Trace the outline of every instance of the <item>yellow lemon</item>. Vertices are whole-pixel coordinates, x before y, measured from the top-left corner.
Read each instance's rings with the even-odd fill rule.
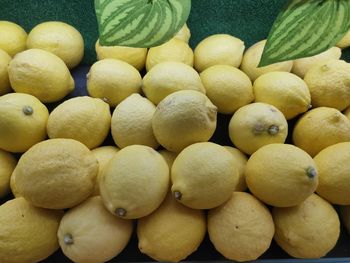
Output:
[[[69,93],[74,90],[75,84],[69,70],[63,61],[55,55],[47,51],[38,49],[30,49],[16,55],[10,63],[8,68],[9,76],[12,88],[17,92],[26,93],[33,95],[43,102],[47,103],[59,101]]]
[[[4,51],[0,49],[0,96],[5,94],[11,92],[11,85],[9,79],[8,70],[8,66],[11,60],[11,57]]]
[[[97,40],[95,47],[95,48],[97,55],[97,59],[100,60],[106,59],[108,58],[121,60],[131,65],[140,71],[145,67],[146,60],[148,49],[146,48],[136,48],[120,46],[101,46],[99,42],[99,40]]]
[[[123,61],[115,59],[104,59],[95,63],[91,68],[87,76],[87,88],[88,92],[91,97],[100,98],[107,102],[111,107],[115,107],[126,98],[132,94],[141,92],[142,79],[140,74],[137,69]]]
[[[334,204],[343,205],[350,205],[350,198],[348,194],[350,191],[350,176],[349,172],[350,166],[350,142],[344,142],[342,143],[336,144],[328,147],[319,152],[314,158],[318,168],[319,174],[319,184],[317,189],[317,193],[322,197]]]
[[[26,44],[28,49],[34,49],[32,48],[42,49],[50,52],[54,54],[59,57],[66,63],[67,67],[71,69],[77,66],[81,61],[84,55],[84,41],[82,36],[79,31],[72,26],[66,23],[55,21],[50,21],[39,24],[32,29],[28,36]]]
[[[1,149],[11,152],[26,152],[30,147],[46,138],[46,126],[49,114],[48,110],[45,105],[41,103],[38,99],[31,95],[19,93],[9,93],[11,94],[4,95],[0,97],[0,149]]]
[[[248,157],[239,150],[233,147],[228,146],[224,146],[224,148],[230,152],[234,158],[235,167],[237,167],[239,174],[239,181],[236,187],[235,191],[243,191],[247,190],[246,180],[244,172],[245,172],[245,168],[248,160]]]
[[[342,60],[331,60],[327,62],[322,64],[317,64],[310,69],[306,74],[304,79],[310,90],[311,95],[312,103],[314,107],[330,107],[335,108],[341,111],[347,108],[350,104],[350,64]]]
[[[110,161],[103,171],[100,180],[100,191],[105,207],[112,213],[119,217],[127,219],[134,219],[143,217],[151,213],[158,208],[166,196],[169,186],[169,168],[167,164],[160,154],[153,149],[147,146],[137,145],[133,145],[121,149]]]
[[[215,132],[217,120],[217,109],[205,95],[197,91],[189,90],[182,90],[169,95],[158,105],[153,117],[152,123],[154,134],[158,142],[166,149],[173,152],[179,152],[186,147],[197,142],[204,142],[209,140]]]
[[[27,34],[23,28],[16,24],[12,22],[6,21],[0,21],[0,49],[4,50],[6,52],[12,57],[18,53],[23,51],[27,48],[26,47]]]
[[[10,193],[10,179],[11,175],[17,164],[17,161],[15,157],[11,154],[7,152],[0,149],[0,198],[2,198],[6,196],[6,195]]]
[[[12,193],[15,198],[21,197],[21,194],[18,192],[15,180],[15,173],[12,173],[12,174],[10,178],[10,188]]]
[[[221,254],[228,259],[240,262],[254,260],[261,256],[270,246],[274,233],[274,225],[272,217],[266,206],[253,196],[247,193],[241,192],[235,192],[228,201],[219,207],[209,211],[208,216],[208,229],[210,240]]]
[[[241,69],[249,76],[252,81],[254,81],[260,76],[266,73],[270,72],[279,71],[290,72],[293,65],[293,61],[280,62],[263,67],[258,67],[266,42],[266,40],[262,40],[249,48],[245,53],[242,60]]]
[[[191,32],[186,22],[185,24],[180,30],[174,37],[187,43],[189,42],[191,36]]]
[[[255,103],[244,106],[236,111],[229,124],[229,136],[234,145],[243,152],[250,155],[263,146],[272,143],[284,143],[287,137],[288,131],[288,124],[282,112],[281,112],[275,107],[271,105],[263,103]]]
[[[156,109],[155,105],[147,99],[138,94],[133,94],[127,98],[116,107],[113,113],[111,127],[112,136],[117,146],[121,148],[134,144],[145,145],[156,149],[159,145],[154,136],[152,125],[152,119]]]
[[[210,67],[216,65],[229,65],[235,67],[239,67],[241,63],[245,46],[243,41],[233,36],[226,34],[217,34],[208,37],[201,41],[197,46],[194,51],[194,65],[197,71],[201,72]]]
[[[169,41],[159,46],[150,48],[147,55],[146,66],[147,71],[151,70],[154,66],[160,63],[170,61],[180,62],[188,65],[193,67],[194,59],[193,51],[187,43],[177,38],[174,38]]]
[[[336,211],[329,203],[320,197],[314,194],[297,206],[286,208],[273,208],[273,217],[276,230],[274,238],[278,245],[290,255],[296,258],[319,258],[324,257],[327,253],[331,251],[336,244],[338,240],[340,232],[340,222]]]
[[[200,75],[201,79],[206,91],[206,94],[213,104],[218,107],[218,112],[225,114],[231,114],[241,107],[246,105],[250,103],[254,100],[254,96],[251,82],[249,78],[245,73],[238,69],[232,66],[226,65],[215,65],[204,70]]]
[[[325,63],[330,60],[336,60],[340,59],[342,52],[341,54],[341,49],[337,47],[333,47],[317,55],[309,57],[294,60],[292,71],[295,74],[302,78],[304,78],[309,69],[313,67],[314,65],[322,63]]]
[[[227,201],[237,186],[239,181],[239,176],[238,169],[235,165],[234,158],[231,153],[222,146],[209,142],[203,142],[190,145],[181,152],[174,161],[171,171],[171,175],[172,185],[171,189],[175,198],[183,204],[191,208],[198,209],[210,209],[218,206]]]
[[[113,146],[102,146],[91,151],[97,160],[99,164],[99,168],[94,189],[93,196],[100,195],[99,184],[103,169],[106,167],[109,162],[113,157],[119,150],[117,147]]]
[[[69,210],[63,217],[60,223],[57,235],[61,249],[68,258],[75,262],[93,263],[100,262],[107,262],[119,254],[125,247],[129,241],[132,233],[133,226],[131,221],[120,219],[114,216],[106,210],[100,197],[96,196],[88,199],[81,204]]]
[[[60,209],[72,207],[82,202],[92,194],[98,170],[98,162],[89,149],[84,145],[77,141],[70,139],[51,139],[37,144],[22,155],[14,171],[16,187],[21,195],[28,201],[36,206],[51,209]]]
[[[270,205],[280,207],[288,207],[298,205],[306,199],[316,190],[318,183],[318,172],[316,164],[308,154],[302,150],[292,145],[284,144],[270,144],[261,148],[252,155],[248,161],[245,171],[247,185],[250,191],[257,197],[264,202]]]
[[[177,91],[184,90],[195,90],[201,92],[205,94],[205,89],[202,83],[199,75],[194,69],[187,65],[182,63],[176,62],[164,62],[159,64],[154,67],[144,76],[143,81],[142,87],[143,91],[147,98],[155,104],[159,104],[165,97]]]
[[[63,211],[57,211],[38,208],[31,205],[22,198],[17,198],[12,200],[11,200],[0,206],[0,237],[0,257],[2,263],[14,263],[35,262],[39,262],[47,258],[59,248],[57,237],[57,232],[59,225],[59,223],[63,215]]]
[[[319,107],[321,108],[316,108],[302,115],[295,125],[293,132],[293,141],[296,146],[307,152],[313,157],[326,147],[342,142],[350,141],[350,120],[337,109],[325,107]]]
[[[141,252],[158,261],[165,262],[179,262],[185,259],[197,249],[205,237],[206,229],[206,220],[204,212],[200,210],[193,210],[182,205],[175,201],[170,193],[165,200],[157,210],[148,216],[139,219],[137,225],[138,245]]]
[[[50,114],[47,125],[48,136],[52,139],[57,138],[68,138],[76,140],[86,145],[90,150],[101,145],[109,133],[111,124],[111,115],[109,105],[100,99],[93,98],[85,96],[86,97],[78,97],[67,100],[55,108]]]
[[[177,156],[177,153],[171,152],[167,150],[160,150],[159,152],[167,163],[170,169],[171,169],[172,166]]]
[[[348,31],[344,37],[336,44],[336,46],[342,49],[344,49],[350,46],[350,31]]]
[[[287,72],[269,72],[258,77],[255,81],[253,86],[255,98],[255,102],[261,102],[273,105],[282,112],[287,120],[291,119],[302,113],[306,112],[311,106],[311,99],[310,92],[307,85],[302,79],[295,75],[291,73]]]

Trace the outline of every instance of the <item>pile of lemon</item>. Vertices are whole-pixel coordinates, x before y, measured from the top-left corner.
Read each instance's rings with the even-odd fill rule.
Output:
[[[259,258],[270,246],[273,239],[290,255],[297,258],[321,258],[333,249],[340,235],[340,220],[333,205],[340,205],[345,226],[350,226],[350,64],[341,60],[341,49],[334,47],[316,56],[257,68],[266,41],[262,41],[245,50],[244,41],[226,34],[213,35],[200,42],[193,52],[189,45],[190,29],[186,26],[169,42],[155,48],[104,47],[96,43],[97,61],[87,74],[87,96],[63,100],[76,87],[70,71],[80,63],[84,54],[84,39],[73,26],[58,22],[48,22],[38,25],[28,35],[19,25],[1,20],[0,25],[0,198],[12,194],[16,197],[0,206],[0,262],[5,263],[37,262],[50,256],[60,247],[65,255],[75,262],[105,262],[117,256],[128,245],[135,223],[140,251],[158,261],[177,262],[186,258],[199,247],[207,232],[215,248],[226,258],[238,261],[249,261]],[[232,116],[227,129],[232,146],[223,146],[209,141],[216,130],[218,113]],[[350,47],[350,35],[339,43],[340,48]],[[50,112],[47,107],[52,102],[62,102]],[[109,134],[116,145],[105,145]],[[143,77],[140,73],[145,67],[147,72]]]

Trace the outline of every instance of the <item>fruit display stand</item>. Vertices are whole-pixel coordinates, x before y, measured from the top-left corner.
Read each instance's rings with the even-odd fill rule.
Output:
[[[201,40],[210,35],[220,33],[227,33],[242,39],[245,43],[246,48],[259,41],[266,38],[276,16],[286,2],[285,0],[217,0],[213,1],[207,0],[192,0],[192,9],[188,23],[191,33],[190,45],[193,49]],[[87,95],[86,84],[86,77],[91,65],[96,61],[95,44],[98,37],[98,32],[93,0],[63,0],[59,1],[51,0],[37,0],[33,1],[23,0],[12,1],[8,0],[1,0],[0,20],[12,21],[20,25],[28,32],[36,25],[45,21],[62,21],[70,24],[80,31],[84,38],[85,44],[85,55],[82,64],[72,71],[76,87],[73,93],[69,94],[66,99],[74,97]],[[307,262],[350,262],[350,236],[342,225],[340,239],[335,247],[324,259],[312,260]],[[217,252],[207,236],[199,249],[186,260],[190,262],[226,262],[225,258]],[[138,250],[137,238],[135,232],[126,249],[116,258],[109,262],[148,262],[152,260]],[[303,260],[293,259],[273,242],[270,248],[257,262],[306,262]],[[231,115],[218,115],[218,128],[210,141],[223,145],[232,145],[227,132],[227,128]],[[43,262],[61,263],[72,262],[59,251]],[[350,61],[350,49],[343,51],[342,59]],[[110,135],[106,140],[105,145],[114,142]],[[10,196],[0,201],[0,205],[13,197]],[[58,103],[47,105],[51,111]],[[294,124],[292,120],[289,125],[290,132]],[[290,134],[287,141],[291,142]]]

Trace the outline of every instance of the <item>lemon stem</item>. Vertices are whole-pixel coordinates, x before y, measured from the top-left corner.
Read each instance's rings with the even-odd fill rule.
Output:
[[[309,167],[306,172],[307,172],[308,177],[312,179],[316,177],[317,176],[317,172],[316,171],[313,167]]]
[[[270,126],[270,128],[268,129],[268,133],[271,135],[277,135],[279,132],[279,127],[275,125],[274,125]]]
[[[34,111],[33,112],[33,108],[30,106],[24,106],[22,110],[24,114],[28,116],[32,115]]]
[[[122,208],[118,208],[117,210],[116,208],[116,214],[120,217],[125,217],[127,213],[127,211],[126,210]]]
[[[178,191],[175,191],[174,194],[175,199],[177,200],[181,200],[182,198],[182,193]]]
[[[74,242],[73,238],[71,234],[65,234],[64,237],[64,242],[66,245],[70,245],[74,244]]]

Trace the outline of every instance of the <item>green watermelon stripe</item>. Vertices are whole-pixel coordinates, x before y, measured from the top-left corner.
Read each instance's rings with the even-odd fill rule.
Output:
[[[334,28],[339,26],[338,23],[342,21],[342,17],[344,18],[343,13],[340,17],[339,11],[341,10],[337,8],[337,3],[333,1],[332,4],[332,9],[328,16],[324,16],[329,19],[328,24],[328,26],[326,22],[325,24],[327,25],[323,32],[320,33],[319,38],[320,41],[318,46],[315,46],[313,50],[310,46],[306,51],[307,52],[320,53],[320,49],[321,51],[323,46],[327,46],[329,48],[331,47],[330,43],[328,43],[327,39],[336,37],[337,33],[337,32],[333,30]]]
[[[312,27],[311,26],[310,31],[306,32],[305,37],[309,36],[309,39],[308,39],[302,44],[307,47],[303,51],[307,53],[311,56],[319,53],[316,49],[317,47],[314,43],[319,41],[324,37],[322,33],[326,32],[328,31],[327,27],[329,27],[326,25],[331,25],[333,18],[332,16],[326,16],[327,12],[332,12],[332,4],[331,4],[326,8],[325,6],[325,11],[320,14],[320,15],[316,17],[316,19],[314,23],[314,27]],[[299,52],[299,48],[294,50],[290,50],[288,57],[294,57],[298,56]],[[297,43],[304,39],[302,38],[298,40],[297,38],[296,43]],[[321,24],[325,25],[322,27],[318,27],[316,26],[320,24]],[[317,31],[313,32],[312,32],[314,29],[315,26],[316,30]],[[311,43],[308,45],[304,45],[308,43]]]
[[[298,27],[294,28],[297,30],[291,33],[297,35],[290,43],[290,48],[286,49],[285,52],[286,58],[292,57],[299,53],[299,48],[303,45],[300,45],[301,42],[304,46],[308,42],[312,48],[316,47],[313,44],[315,40],[320,37],[319,32],[323,31],[324,33],[328,20],[327,22],[328,17],[323,15],[330,9],[331,5],[321,7],[318,12],[314,12],[312,16],[313,18],[312,23],[306,23],[308,24],[303,23],[304,27],[298,34]],[[322,27],[318,26],[318,25],[322,24]],[[326,18],[326,22],[325,19],[323,19]]]
[[[120,14],[120,16],[116,18],[109,23],[105,25],[102,31],[103,38],[106,38],[106,33],[112,30],[115,30],[113,29],[121,23],[119,22],[125,21],[125,20],[129,15],[130,13],[134,13],[134,8],[130,8],[130,9],[125,11],[124,13]]]
[[[154,5],[155,13],[156,13],[158,17],[158,21],[154,27],[149,27],[148,33],[146,32],[144,33],[146,33],[143,39],[144,40],[140,40],[135,43],[136,46],[146,46],[148,42],[149,43],[152,42],[152,39],[155,34],[161,29],[162,25],[162,24],[158,22],[160,21],[161,9],[158,5]]]
[[[276,24],[276,28],[279,27],[283,28],[286,30],[282,30],[271,36],[270,41],[273,42],[278,40],[281,36],[282,35],[284,36],[290,34],[292,30],[293,30],[298,27],[295,25],[301,24],[309,15],[309,14],[305,8],[301,8],[300,13],[298,9],[297,12],[291,13],[289,17],[279,23]],[[307,6],[309,10],[315,7],[310,4]]]
[[[138,24],[138,25],[133,28],[133,29],[129,31],[130,32],[123,35],[125,36],[120,36],[118,40],[118,41],[123,42],[127,41],[127,40],[136,35],[139,33],[139,26],[141,25],[145,25],[146,23],[150,23],[152,17],[156,15],[154,11],[154,5],[152,4],[153,5],[145,6],[144,9],[150,9],[150,11],[144,14],[143,18],[142,19]],[[109,35],[109,33],[105,35]],[[143,12],[143,9],[142,10]]]
[[[120,39],[122,36],[121,36],[125,29],[127,25],[131,24],[133,22],[142,15],[145,16],[144,13],[144,9],[149,9],[149,6],[143,6],[143,7],[137,10],[138,11],[133,11],[136,9],[133,9],[127,13],[125,14],[127,15],[129,19],[128,20],[124,20],[116,25],[109,31],[104,33],[104,36],[106,39],[111,37],[111,36],[115,35],[115,39],[119,39],[118,41],[122,41]],[[137,29],[140,24],[141,20],[140,22],[135,25],[134,24],[134,29]]]
[[[136,33],[128,39],[124,41],[126,45],[129,43],[134,43],[136,46],[138,42],[144,42],[146,38],[145,39],[145,35],[149,35],[149,34],[157,24],[158,20],[158,13],[154,12],[153,11],[153,15],[148,21],[147,26],[144,27],[144,29],[141,34]]]
[[[290,60],[316,55],[328,49],[333,46],[343,37],[350,27],[350,1],[340,0],[317,1],[317,0],[305,2],[304,0],[292,0],[286,9],[280,13],[270,32],[259,66],[264,66],[275,63]]]
[[[145,1],[143,0],[134,0],[135,2],[136,3],[131,3],[127,5],[123,5],[122,7],[118,9],[118,13],[112,12],[110,12],[110,15],[106,16],[102,15],[103,20],[101,26],[104,27],[112,21],[116,19],[119,15],[119,17],[123,15],[126,11],[131,10],[137,8],[137,5],[134,5],[140,2]],[[112,0],[108,0],[110,1]]]
[[[287,52],[286,50],[281,48],[276,52],[276,47],[280,46],[281,44],[282,43],[288,40],[290,35],[296,35],[299,37],[302,35],[296,33],[300,31],[300,27],[303,27],[303,31],[304,35],[308,34],[309,31],[305,31],[305,27],[311,29],[315,24],[315,17],[317,18],[319,14],[320,10],[316,10],[318,11],[312,14],[309,18],[308,22],[306,23],[290,24],[288,30],[285,30],[279,34],[278,38],[277,38],[273,40],[274,42],[266,52],[272,58],[279,56],[280,56],[280,53],[284,53]],[[290,45],[294,42],[296,42],[297,37],[293,38],[293,39],[288,41],[289,46]],[[282,47],[288,48],[287,46],[288,45]],[[305,21],[305,17],[304,16],[303,21]],[[298,26],[294,25],[299,25],[299,28]]]
[[[155,42],[153,44],[157,46],[158,45],[165,42],[164,38],[168,30],[170,30],[170,29],[169,25],[164,22],[167,22],[166,16],[167,10],[167,6],[163,5],[163,6],[159,3],[161,2],[156,2],[156,6],[157,4],[160,11],[160,14],[159,21],[163,21],[160,28],[162,29],[157,32],[155,32],[155,36],[150,39]],[[159,39],[156,41],[154,41],[154,37],[155,38]],[[146,43],[147,45],[147,42]]]
[[[97,19],[99,23],[100,39],[100,44],[110,46],[115,45],[137,47],[149,47],[162,44],[172,38],[181,28],[187,20],[191,7],[190,0],[95,0],[95,4]]]

